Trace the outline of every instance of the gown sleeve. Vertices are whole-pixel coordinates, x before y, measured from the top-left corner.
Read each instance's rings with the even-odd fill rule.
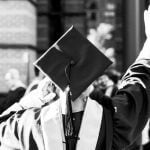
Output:
[[[40,119],[40,109],[36,109],[32,108],[32,109],[18,111],[8,115],[4,116],[2,116],[3,121],[2,119],[0,126],[0,150],[18,150],[22,149],[31,150],[31,149],[38,150],[44,150],[44,146],[42,132],[40,126],[41,126]]]
[[[113,150],[119,150],[129,146],[131,144],[132,144],[141,133],[149,117],[150,105],[150,59],[145,58],[147,57],[142,57],[140,56],[135,62],[134,64],[130,66],[126,73],[122,78],[120,88],[115,96],[113,97],[112,102],[115,109],[115,113],[113,115],[113,140],[112,144]]]

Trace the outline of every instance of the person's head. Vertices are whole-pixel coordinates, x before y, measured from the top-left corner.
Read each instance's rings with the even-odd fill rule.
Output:
[[[8,71],[5,75],[5,80],[8,87],[10,89],[14,87],[16,83],[16,81],[20,80],[20,75],[18,70],[13,68],[9,70]]]

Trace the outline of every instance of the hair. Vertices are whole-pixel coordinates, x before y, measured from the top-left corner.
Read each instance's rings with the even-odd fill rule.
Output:
[[[36,77],[39,76],[39,72],[40,72],[38,68],[34,67],[34,72]]]

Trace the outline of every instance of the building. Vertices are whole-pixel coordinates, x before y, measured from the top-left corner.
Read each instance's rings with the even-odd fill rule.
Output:
[[[114,38],[114,46],[116,50],[117,66],[118,71],[124,71],[128,66],[135,58],[142,44],[144,35],[142,35],[143,31],[143,25],[140,19],[142,12],[144,8],[144,2],[139,0],[125,0],[127,1],[119,0],[0,0],[0,67],[0,84],[5,86],[0,86],[0,93],[5,93],[7,89],[4,82],[4,75],[9,68],[14,67],[19,69],[22,75],[22,79],[27,85],[32,80],[34,76],[33,67],[32,63],[42,54],[48,49],[50,45],[54,43],[71,25],[74,25],[82,34],[86,36],[88,32],[89,28],[96,28],[100,22],[105,22],[110,23],[114,25],[116,30]],[[127,29],[131,29],[130,31]],[[133,39],[127,38],[129,37]]]

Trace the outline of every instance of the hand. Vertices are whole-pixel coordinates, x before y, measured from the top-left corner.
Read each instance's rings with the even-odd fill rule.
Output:
[[[146,9],[144,12],[144,16],[145,28],[145,33],[147,38],[144,44],[143,48],[140,53],[136,60],[137,61],[141,59],[150,59],[150,5],[147,11]]]
[[[147,11],[146,9],[144,12],[144,16],[145,28],[145,33],[148,39],[149,37],[150,39],[150,5]]]
[[[48,96],[51,92],[53,91],[51,91],[49,86],[51,86],[51,82],[52,83],[50,79],[47,77],[46,77],[41,81],[40,82],[37,89],[38,91],[39,96],[41,100],[45,99],[46,96],[50,97]]]

